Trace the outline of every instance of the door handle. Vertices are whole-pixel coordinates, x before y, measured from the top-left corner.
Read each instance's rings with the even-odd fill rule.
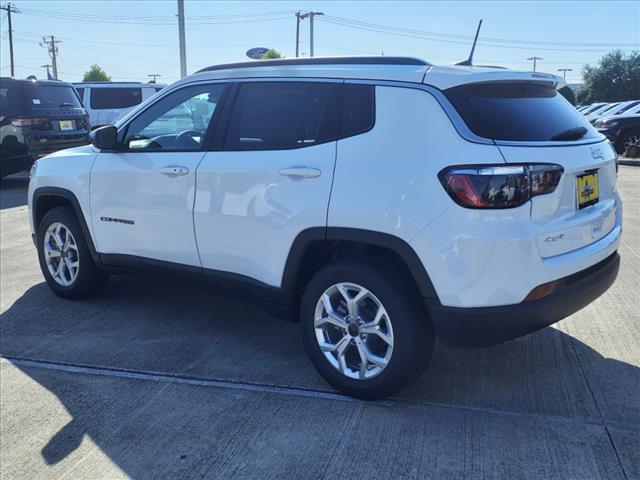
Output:
[[[315,168],[299,167],[293,167],[291,168],[284,168],[279,171],[280,175],[289,177],[308,178],[313,178],[321,176],[321,171]]]
[[[174,177],[187,175],[189,173],[189,169],[187,167],[179,166],[171,166],[160,169],[160,173],[167,176]]]

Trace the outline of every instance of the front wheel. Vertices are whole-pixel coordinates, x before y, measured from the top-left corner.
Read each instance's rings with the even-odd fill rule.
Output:
[[[106,275],[97,268],[93,261],[79,222],[74,212],[69,207],[57,207],[48,211],[41,220],[38,230],[37,239],[37,249],[41,270],[49,287],[57,294],[66,298],[80,298],[89,296],[101,287],[106,279]]]
[[[315,275],[309,283],[304,293],[301,304],[301,318],[304,342],[310,357],[320,374],[337,389],[347,394],[364,399],[377,399],[387,397],[419,377],[430,360],[434,341],[434,335],[419,296],[398,271],[392,267],[380,268],[363,259],[341,261],[326,267]]]

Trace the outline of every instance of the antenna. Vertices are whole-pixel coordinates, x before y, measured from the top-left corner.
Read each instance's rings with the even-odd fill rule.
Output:
[[[465,60],[454,63],[454,65],[463,66],[472,66],[473,57],[480,30],[482,23],[482,18],[479,22],[473,43],[469,57]]]

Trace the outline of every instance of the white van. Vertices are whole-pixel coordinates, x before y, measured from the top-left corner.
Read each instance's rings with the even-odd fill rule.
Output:
[[[73,84],[85,108],[89,114],[90,123],[92,129],[113,123],[136,106],[149,98],[166,86],[165,84],[134,82],[83,82]]]

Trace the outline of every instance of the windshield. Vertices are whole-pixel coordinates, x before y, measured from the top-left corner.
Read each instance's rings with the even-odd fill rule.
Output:
[[[26,90],[26,100],[32,109],[49,109],[72,108],[81,108],[82,106],[76,93],[73,87],[69,86],[45,85],[35,84]]]
[[[574,132],[584,129],[584,133],[577,138],[573,134],[571,139],[585,138],[596,138],[599,134],[571,104],[551,86],[547,85],[522,82],[513,83],[491,83],[462,85],[443,91],[470,129],[479,136],[490,139],[512,141],[548,141],[562,133],[570,130]]]

